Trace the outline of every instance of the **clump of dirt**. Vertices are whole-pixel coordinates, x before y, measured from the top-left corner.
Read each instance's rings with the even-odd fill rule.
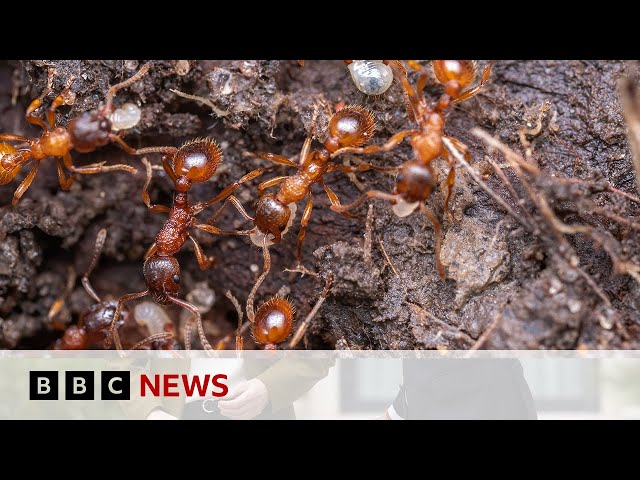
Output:
[[[319,270],[321,279],[282,271],[295,264],[297,224],[272,251],[273,269],[259,293],[259,301],[279,291],[288,294],[302,319],[310,311],[330,270],[335,275],[332,290],[301,344],[306,348],[414,349],[419,348],[638,348],[640,344],[640,284],[624,268],[640,264],[639,205],[608,188],[634,194],[636,179],[616,84],[628,69],[624,63],[612,61],[498,61],[482,94],[457,106],[447,117],[446,133],[469,146],[473,164],[489,188],[508,203],[519,218],[512,218],[463,168],[457,167],[451,218],[443,213],[447,164],[437,161],[441,185],[428,204],[443,223],[442,259],[448,269],[445,281],[436,272],[434,231],[429,221],[419,212],[403,218],[395,216],[386,202],[374,199],[368,223],[366,206],[354,211],[352,220],[333,213],[322,186],[314,186],[314,207],[304,245],[304,264]],[[380,143],[402,129],[412,128],[398,83],[380,97],[368,98],[356,89],[342,61],[308,61],[303,68],[293,61],[181,61],[152,61],[148,76],[116,94],[115,106],[131,101],[142,108],[141,122],[123,137],[131,146],[176,145],[196,136],[211,136],[219,141],[225,157],[213,180],[193,187],[193,198],[205,201],[252,169],[271,165],[254,155],[259,152],[274,152],[296,160],[306,134],[325,137],[328,118],[337,104],[361,104],[372,110],[378,123],[372,143]],[[143,289],[142,259],[166,215],[148,212],[140,198],[145,172],[139,159],[129,157],[116,147],[109,146],[90,154],[72,154],[78,166],[98,162],[127,163],[139,169],[138,176],[121,172],[81,176],[68,193],[59,190],[54,161],[43,161],[35,181],[16,208],[9,206],[13,192],[28,171],[0,190],[0,348],[48,348],[63,334],[46,319],[50,306],[65,290],[69,265],[81,276],[89,264],[98,230],[109,229],[101,261],[92,276],[95,289],[104,299]],[[33,61],[0,63],[0,131],[32,136],[40,132],[24,121],[25,106],[44,91],[51,74],[55,94],[70,84],[76,101],[59,109],[58,123],[63,126],[82,112],[100,107],[108,87],[134,74],[145,61]],[[236,328],[235,310],[223,293],[229,288],[242,302],[262,269],[261,251],[241,237],[216,236],[200,232],[196,236],[207,253],[217,258],[214,268],[202,273],[188,247],[177,256],[182,266],[182,296],[205,285],[215,292],[215,304],[203,318],[212,342]],[[354,175],[328,174],[325,181],[345,204],[368,189],[392,191],[394,177],[371,171]],[[540,169],[541,175],[525,174],[525,186],[501,153],[470,132],[477,126]],[[75,323],[92,302],[77,281],[56,321],[63,325]],[[251,214],[258,182],[291,172],[285,167],[277,167],[236,192],[240,201]],[[407,141],[392,151],[366,158],[377,165],[398,165],[412,157]],[[171,203],[171,183],[162,172],[156,172],[150,191],[153,203]],[[588,225],[589,230],[558,234],[540,198],[563,225]],[[220,219],[220,226],[245,229],[249,225],[230,208]],[[432,77],[424,94],[435,101],[443,90]],[[494,171],[491,162],[498,165],[512,184],[511,191]],[[589,184],[561,182],[559,178],[589,179]],[[178,326],[179,310],[168,310]],[[356,156],[339,161],[357,163]],[[159,156],[148,156],[157,165]]]

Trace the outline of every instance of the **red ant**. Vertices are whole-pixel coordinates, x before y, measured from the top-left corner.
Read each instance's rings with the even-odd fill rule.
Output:
[[[117,302],[113,300],[101,300],[91,285],[89,277],[97,265],[107,234],[107,229],[101,229],[97,236],[92,260],[86,272],[82,278],[82,284],[86,291],[97,303],[91,306],[89,310],[82,315],[77,325],[72,325],[65,329],[64,336],[55,342],[54,349],[59,350],[84,350],[94,348],[104,348],[117,306]],[[127,341],[127,348],[134,350],[152,343],[161,349],[170,347],[174,333],[170,327],[165,326],[165,332],[150,336],[136,343]],[[138,325],[134,323],[129,311],[125,310],[117,323],[116,328],[120,330],[138,330]],[[52,318],[59,309],[66,295],[54,302],[51,308],[49,317]]]
[[[153,244],[146,253],[143,271],[147,289],[141,292],[128,294],[120,298],[109,330],[118,350],[122,348],[116,329],[124,303],[150,294],[159,305],[175,304],[191,312],[195,316],[200,339],[204,348],[211,349],[203,330],[199,311],[194,305],[178,298],[180,278],[180,266],[174,255],[181,249],[187,239],[191,240],[199,266],[204,271],[211,266],[212,260],[206,257],[201,247],[193,236],[189,233],[189,229],[194,228],[215,234],[248,234],[243,231],[224,231],[211,225],[198,222],[195,216],[208,206],[224,199],[243,183],[262,173],[262,169],[256,170],[226,188],[217,196],[206,202],[189,203],[188,195],[192,183],[207,182],[214,174],[223,157],[220,148],[212,139],[196,139],[183,144],[180,148],[170,147],[151,147],[132,151],[137,154],[157,152],[165,154],[162,163],[165,171],[174,184],[175,189],[172,207],[151,204],[147,190],[152,177],[152,169],[150,163],[143,159],[147,169],[147,177],[142,194],[143,201],[152,212],[169,212],[168,218],[158,233]]]
[[[253,222],[254,228],[248,232],[253,243],[261,247],[264,241],[268,245],[280,242],[282,237],[293,223],[297,209],[296,202],[308,198],[302,217],[297,246],[297,267],[293,271],[315,274],[306,269],[302,264],[302,243],[306,235],[306,228],[313,209],[311,186],[316,183],[322,185],[332,205],[337,207],[341,205],[337,195],[323,182],[323,175],[337,169],[347,173],[372,169],[385,170],[384,168],[367,165],[352,167],[340,165],[331,162],[337,152],[348,147],[358,147],[367,142],[374,131],[375,123],[372,113],[360,106],[350,104],[333,114],[329,121],[329,135],[322,148],[310,151],[312,137],[308,136],[302,147],[299,164],[283,156],[270,153],[261,153],[259,157],[282,165],[295,167],[299,170],[293,175],[276,177],[259,184],[258,191],[261,195],[255,205],[255,217],[250,217],[234,196],[229,196],[220,209],[207,223],[213,223],[220,213],[230,201],[246,219]],[[263,194],[263,190],[281,184],[276,194]],[[256,177],[265,170],[258,169],[246,176]]]
[[[108,116],[113,110],[112,101],[118,91],[136,82],[148,73],[151,64],[146,63],[138,72],[128,79],[109,88],[104,105],[101,109],[85,112],[74,118],[65,129],[56,125],[56,109],[65,104],[70,93],[70,84],[65,88],[62,93],[55,98],[46,114],[47,123],[32,113],[42,105],[42,98],[34,99],[27,109],[25,116],[27,122],[42,128],[44,133],[38,138],[32,138],[11,134],[0,134],[0,185],[5,185],[15,178],[25,164],[34,159],[35,164],[29,173],[15,191],[11,204],[16,205],[33,181],[42,160],[48,157],[56,157],[57,171],[60,186],[64,191],[69,190],[74,180],[73,177],[66,178],[64,169],[76,174],[95,174],[110,171],[120,170],[135,174],[137,169],[123,164],[105,166],[104,162],[80,167],[75,167],[70,153],[74,150],[83,153],[88,153],[111,142],[115,142],[127,151],[132,150],[120,137],[112,132],[112,124]],[[20,142],[28,144],[27,148],[17,148],[5,142]]]
[[[263,272],[254,285],[247,299],[246,310],[249,323],[253,339],[258,345],[263,345],[265,350],[274,350],[290,336],[293,328],[293,318],[295,314],[295,308],[289,300],[276,295],[260,305],[256,312],[254,308],[255,294],[270,271],[271,264],[269,249],[265,237],[262,247],[263,248],[264,264]],[[333,277],[332,272],[328,272],[324,289],[316,303],[311,311],[300,325],[289,344],[289,348],[294,348],[304,335],[311,321],[320,308],[329,293]],[[242,350],[243,344],[242,333],[244,329],[243,322],[243,312],[237,299],[229,291],[225,294],[232,302],[236,308],[239,317],[236,335],[236,350]]]
[[[445,114],[452,106],[476,95],[482,90],[490,75],[492,64],[485,68],[480,82],[476,86],[463,90],[473,84],[477,75],[476,61],[460,60],[433,60],[432,65],[437,81],[444,85],[445,92],[434,105],[427,103],[422,94],[427,82],[427,72],[423,70],[420,75],[415,89],[404,75],[398,75],[405,91],[410,99],[410,104],[418,129],[404,130],[393,135],[385,144],[358,148],[349,147],[339,150],[336,154],[347,153],[369,154],[389,151],[397,146],[405,137],[409,136],[415,158],[394,169],[398,174],[394,190],[391,194],[375,190],[368,191],[351,204],[345,205],[332,205],[331,209],[339,213],[344,213],[360,204],[368,198],[381,198],[390,202],[396,215],[403,217],[412,213],[418,206],[433,224],[436,236],[436,267],[441,278],[445,278],[445,271],[440,259],[441,227],[437,218],[425,203],[437,185],[437,175],[432,162],[442,156],[450,165],[447,181],[448,190],[445,199],[445,212],[449,213],[449,201],[455,181],[455,161],[444,146],[445,141],[464,153],[466,157],[470,158],[467,147],[457,140],[444,134]],[[421,68],[411,61],[410,66],[415,69]]]

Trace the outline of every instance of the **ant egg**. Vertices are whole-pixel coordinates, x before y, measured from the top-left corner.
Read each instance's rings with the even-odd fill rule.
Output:
[[[141,111],[139,107],[131,103],[125,103],[119,108],[112,112],[109,116],[109,118],[112,124],[112,130],[115,131],[123,130],[131,128],[137,125],[141,118]]]
[[[296,215],[297,207],[296,203],[291,203],[287,205],[291,213],[286,227],[282,232],[282,236],[284,236],[292,225]],[[251,234],[250,237],[251,241],[257,246],[262,247],[265,236],[265,234],[256,228],[256,232]],[[271,240],[274,236],[272,234],[268,234],[267,242],[266,243],[268,247],[274,244]]]
[[[162,333],[165,331],[165,325],[171,322],[164,309],[154,302],[146,301],[136,305],[134,309],[134,313],[137,323],[142,326],[146,325],[151,335]]]
[[[405,217],[413,213],[418,206],[420,202],[413,202],[409,203],[400,198],[392,207],[393,212],[399,217]]]
[[[362,92],[368,95],[380,95],[390,88],[393,81],[393,72],[391,68],[380,60],[355,60],[348,65],[352,78],[357,88]]]

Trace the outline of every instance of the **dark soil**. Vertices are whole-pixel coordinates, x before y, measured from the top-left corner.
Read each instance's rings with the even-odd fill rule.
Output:
[[[335,280],[330,295],[309,329],[302,347],[369,349],[471,348],[489,327],[481,348],[638,348],[640,344],[640,285],[631,276],[617,273],[606,247],[624,261],[640,264],[640,232],[634,227],[589,211],[593,205],[637,224],[640,206],[613,194],[578,185],[560,184],[547,176],[605,180],[622,191],[635,193],[635,176],[616,84],[626,67],[616,61],[498,61],[484,92],[454,109],[447,119],[446,133],[467,144],[487,183],[512,206],[518,208],[485,159],[486,154],[501,165],[506,161],[469,132],[478,126],[521,154],[524,150],[517,133],[524,127],[534,128],[544,101],[550,104],[539,133],[526,138],[533,143],[533,157],[545,174],[531,182],[565,224],[589,224],[601,232],[600,242],[585,234],[564,235],[581,268],[603,292],[600,297],[574,267],[547,227],[532,234],[503,211],[462,168],[458,168],[451,220],[443,214],[443,188],[433,194],[429,205],[444,222],[443,260],[449,271],[445,282],[438,277],[434,264],[434,232],[428,220],[418,212],[406,218],[395,217],[385,201],[372,200],[372,236],[370,260],[365,261],[366,206],[355,211],[353,221],[333,213],[322,187],[314,188],[314,209],[304,247],[304,264],[320,271],[323,278],[331,270]],[[338,102],[363,104],[375,112],[377,127],[373,143],[381,143],[397,131],[410,126],[397,83],[380,98],[367,98],[356,89],[342,61],[307,61],[302,69],[292,61],[190,61],[188,70],[184,62],[154,61],[149,75],[117,96],[116,105],[129,101],[142,106],[142,121],[124,137],[132,146],[175,145],[197,136],[212,136],[220,142],[225,158],[213,181],[195,186],[193,198],[208,199],[250,170],[268,163],[242,153],[267,151],[295,157],[300,151],[315,105],[321,106],[316,138],[326,136],[326,116]],[[68,193],[59,190],[54,161],[44,160],[34,182],[17,207],[8,206],[15,189],[29,169],[0,190],[0,343],[1,348],[48,348],[62,334],[47,324],[49,306],[63,292],[70,265],[81,275],[90,261],[97,231],[106,226],[108,235],[101,262],[91,278],[97,291],[106,298],[144,289],[141,260],[166,215],[148,212],[140,198],[144,178],[142,162],[111,146],[90,154],[73,154],[78,165],[103,161],[134,164],[141,174],[114,173],[81,176]],[[73,75],[74,105],[59,108],[61,126],[80,113],[100,106],[108,86],[134,73],[143,61],[28,61],[0,63],[0,131],[26,135],[40,134],[23,120],[25,108],[46,86],[48,67],[55,67],[53,91],[58,93]],[[243,301],[262,268],[261,251],[241,237],[214,236],[202,232],[196,236],[207,253],[218,258],[213,270],[200,272],[190,246],[178,255],[183,271],[182,296],[204,280],[217,294],[216,304],[203,318],[212,341],[235,328],[235,310],[223,294],[228,288]],[[281,243],[272,248],[273,269],[259,293],[260,300],[278,292],[288,295],[297,307],[299,320],[309,312],[323,285],[323,280],[282,271],[294,265],[300,205],[296,225]],[[326,177],[329,185],[346,204],[361,194],[359,187],[391,191],[394,178],[377,172],[357,173],[357,182],[338,172]],[[78,280],[57,321],[73,324],[92,303]],[[406,142],[391,153],[368,157],[372,163],[390,165],[409,159],[412,152]],[[158,173],[150,191],[153,203],[171,203],[171,183]],[[281,166],[237,192],[250,213],[258,181],[288,171]],[[219,223],[226,227],[249,228],[231,208]],[[172,89],[208,98],[222,118],[211,107],[176,95]],[[527,200],[524,209],[543,226],[542,214]],[[424,94],[435,100],[442,88],[432,80]],[[523,198],[527,196],[509,169],[505,171]],[[446,165],[439,162],[440,179],[446,180]],[[178,310],[168,311],[177,320]]]

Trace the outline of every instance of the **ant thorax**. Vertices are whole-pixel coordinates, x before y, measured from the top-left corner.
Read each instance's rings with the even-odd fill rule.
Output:
[[[270,246],[274,244],[272,240],[276,237],[270,233],[265,233],[256,227],[254,233],[250,234],[250,238],[253,243],[257,246],[262,247],[264,244],[264,240],[266,236],[266,245]],[[289,208],[290,214],[289,219],[286,226],[280,235],[285,235],[288,231],[294,222],[297,210],[297,206],[296,203],[291,203],[287,205],[288,210]]]

